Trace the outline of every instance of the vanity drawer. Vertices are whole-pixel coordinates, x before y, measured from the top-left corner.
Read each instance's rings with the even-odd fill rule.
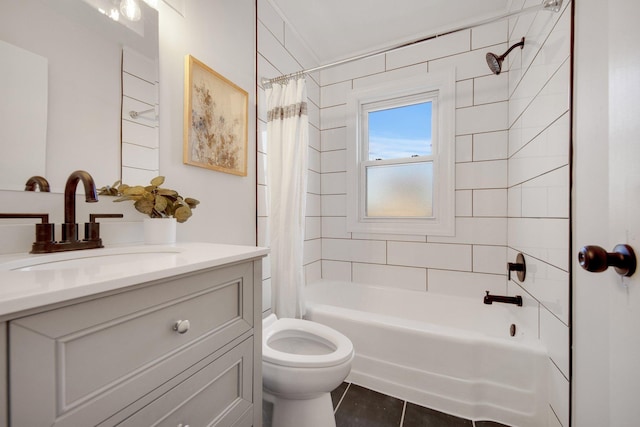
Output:
[[[207,365],[165,394],[118,425],[123,427],[158,426],[174,427],[179,426],[237,426],[236,421],[252,408],[253,340],[249,338]],[[245,417],[249,427],[252,423],[252,417]]]
[[[11,415],[13,425],[94,425],[161,386],[176,375],[251,329],[253,325],[253,264],[246,263],[238,265],[158,282],[137,289],[15,320],[10,323],[10,384],[12,396]],[[173,329],[177,321],[189,321],[189,328],[181,333]]]

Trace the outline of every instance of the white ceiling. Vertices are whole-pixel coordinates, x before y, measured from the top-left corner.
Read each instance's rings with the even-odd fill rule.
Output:
[[[511,0],[269,0],[293,28],[316,57],[321,65],[356,55],[382,49],[478,21],[493,16],[505,13]]]

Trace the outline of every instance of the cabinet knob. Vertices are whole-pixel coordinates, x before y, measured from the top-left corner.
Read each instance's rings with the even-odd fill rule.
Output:
[[[173,330],[179,333],[179,334],[183,334],[187,332],[190,328],[190,324],[189,320],[179,320],[173,325]],[[187,427],[189,426],[185,426],[183,427]]]

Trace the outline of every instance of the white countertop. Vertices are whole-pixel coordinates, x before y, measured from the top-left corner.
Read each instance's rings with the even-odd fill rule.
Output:
[[[112,246],[99,249],[82,250],[49,254],[13,254],[0,256],[0,316],[5,316],[22,311],[114,290],[142,283],[232,263],[263,257],[270,250],[261,247],[204,243],[177,243],[173,245],[138,245]]]

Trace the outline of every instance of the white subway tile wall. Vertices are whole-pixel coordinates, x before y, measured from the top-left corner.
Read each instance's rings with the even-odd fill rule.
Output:
[[[508,34],[508,21],[504,20],[476,27],[471,30],[472,34],[472,49],[477,49],[501,43],[503,43]]]
[[[474,162],[460,163],[456,165],[456,189],[506,188],[507,179],[507,160],[501,160]]]
[[[492,132],[475,134],[473,137],[473,161],[479,161],[497,159],[506,159],[508,156],[508,138],[509,136],[507,131],[500,131],[496,132]]]
[[[457,108],[468,107],[473,106],[474,94],[474,79],[467,79],[469,80],[460,81],[456,83],[456,104]]]
[[[455,296],[466,297],[471,294],[483,294],[488,290],[493,294],[504,295],[506,292],[505,280],[503,275],[483,274],[471,272],[455,271],[435,269],[428,269],[428,283],[430,291],[450,294]]]
[[[387,286],[420,291],[425,291],[427,287],[427,278],[426,269],[409,267],[375,264],[352,263],[353,282],[368,283],[381,286]]]
[[[456,145],[456,149],[455,153],[456,157],[456,163],[471,162],[473,159],[473,135],[463,135],[461,136],[457,136],[455,141]]]
[[[569,187],[570,119],[569,109],[571,33],[571,2],[565,2],[561,13],[538,12],[511,20],[509,43],[518,42],[523,35],[526,39],[524,50],[516,49],[509,62],[508,83],[509,100],[507,213],[508,217],[508,260],[514,260],[518,252],[524,253],[527,266],[527,278],[521,284],[516,277],[509,284],[508,293],[524,295],[526,310],[513,310],[519,319],[531,329],[535,330],[549,352],[549,426],[569,426],[569,362],[570,358],[569,319],[570,303],[569,294],[569,209],[570,191]],[[532,0],[513,2],[513,7],[528,7],[540,4]]]
[[[566,378],[556,366],[556,365],[550,358],[549,379],[548,383],[550,410],[558,419],[558,423],[564,427],[569,426],[570,402],[569,404],[570,386]]]
[[[310,149],[310,169],[305,264],[307,281],[320,279],[362,282],[420,291],[435,292],[477,299],[479,303],[486,290],[496,294],[523,295],[524,307],[512,307],[515,318],[549,347],[549,426],[568,426],[569,302],[569,107],[571,6],[565,1],[561,13],[538,12],[448,35],[411,47],[321,71],[307,80],[317,95],[311,96],[311,110],[319,122],[312,121]],[[456,235],[451,237],[415,235],[409,236],[350,233],[346,227],[346,200],[347,96],[350,89],[452,67],[456,70]],[[265,0],[259,0],[259,77],[272,77],[311,66],[311,56]],[[486,52],[501,53],[525,36],[525,49],[515,49],[504,62],[502,75],[492,75],[485,62]],[[515,260],[516,253],[524,252],[528,267],[527,281],[507,280],[506,262]],[[538,5],[538,0],[512,0],[512,10]],[[268,244],[268,232],[260,231],[258,244]],[[259,227],[266,227],[265,209],[260,209]],[[259,166],[259,186],[265,186],[264,167]],[[265,159],[266,147],[259,142],[260,159]],[[269,292],[269,275],[265,272],[264,290]],[[258,97],[264,104],[264,91]],[[265,311],[271,306],[265,301]]]
[[[473,215],[473,190],[456,190],[456,204],[455,211],[457,217],[468,217]]]
[[[496,102],[505,101],[508,99],[508,73],[502,73],[498,75],[492,75],[478,78],[474,80],[474,90],[473,95],[475,104],[478,105]]]
[[[471,30],[457,32],[446,36],[436,38],[424,43],[417,44],[407,48],[391,52],[385,55],[387,68],[384,71],[430,61],[463,53],[470,51],[471,41]],[[502,40],[506,39],[506,31]],[[355,78],[360,76],[351,76]]]
[[[505,267],[503,260],[506,258],[507,250],[504,246],[496,246],[474,245],[472,254],[473,258],[473,271],[479,273],[502,274],[504,273]]]

